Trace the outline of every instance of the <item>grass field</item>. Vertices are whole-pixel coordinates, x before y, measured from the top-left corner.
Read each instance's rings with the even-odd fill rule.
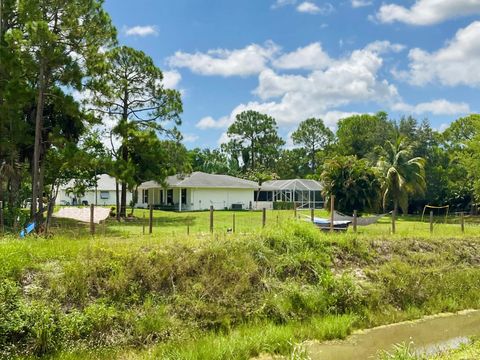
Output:
[[[183,236],[188,233],[192,235],[205,235],[210,233],[210,215],[209,211],[199,212],[171,212],[154,210],[153,215],[153,235],[176,236]],[[218,236],[226,234],[228,230],[233,230],[235,221],[235,232],[241,234],[251,233],[262,228],[262,211],[214,211],[214,233]],[[142,235],[144,231],[148,235],[149,211],[144,209],[135,209],[133,219],[126,222],[118,222],[112,219],[108,220],[106,227],[97,224],[97,235],[114,236],[127,236]],[[433,236],[439,237],[451,237],[474,236],[480,232],[480,217],[465,216],[465,233],[461,233],[460,216],[450,215],[446,224],[444,216],[434,216],[434,227]],[[396,232],[395,237],[432,237],[428,216],[422,221],[421,216],[400,216],[396,223]],[[376,224],[365,227],[358,227],[358,236],[391,236],[391,216],[386,216]],[[88,225],[73,222],[66,220],[57,219],[55,232],[62,234],[69,234],[77,236],[87,235],[89,231]],[[266,225],[270,227],[277,226],[288,220],[295,219],[295,213],[291,210],[266,210]],[[311,215],[310,210],[298,210],[296,218],[300,221],[308,221]],[[329,213],[324,210],[315,210],[315,217],[329,218]],[[351,225],[348,233],[354,232]]]
[[[96,237],[89,236],[88,225],[61,220],[53,226],[54,235],[46,239],[33,236],[23,240],[8,235],[0,241],[0,358],[47,357],[57,359],[248,359],[265,352],[301,357],[295,345],[307,339],[329,339],[345,337],[354,329],[418,318],[424,315],[480,307],[480,239],[477,226],[471,218],[463,235],[458,223],[436,225],[432,236],[428,224],[415,217],[401,217],[397,224],[397,234],[391,236],[388,216],[378,224],[359,229],[359,233],[323,233],[306,221],[294,219],[293,211],[267,211],[267,228],[262,229],[262,212],[236,212],[236,234],[226,233],[232,226],[233,212],[215,211],[214,235],[209,234],[209,212],[182,213],[154,212],[154,235],[143,235],[143,211],[135,210],[136,220],[123,223],[110,220],[105,227],[98,225]],[[304,212],[298,216],[305,219],[310,212]],[[326,212],[318,212],[317,216],[328,217]],[[186,236],[188,222],[191,236]]]

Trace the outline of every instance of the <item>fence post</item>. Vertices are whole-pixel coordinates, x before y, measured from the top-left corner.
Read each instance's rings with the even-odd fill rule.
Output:
[[[235,233],[236,229],[236,222],[235,213],[233,213],[232,222],[232,232]]]
[[[430,211],[430,232],[432,235],[433,231],[433,211]]]
[[[266,225],[266,208],[263,208],[262,211],[262,227],[264,228]]]
[[[311,209],[311,222],[314,223],[315,217],[315,211],[313,207]]]
[[[294,202],[294,217],[296,220],[297,216],[297,204],[298,203]]]
[[[190,234],[190,226],[187,222],[187,236],[191,235]]]
[[[331,195],[330,200],[330,231],[333,232],[334,230],[334,219],[335,201],[335,196],[333,195]]]
[[[353,229],[354,233],[357,233],[357,224],[358,214],[357,210],[354,210],[353,215]]]
[[[392,233],[395,234],[396,230],[396,210],[395,208],[392,212]]]
[[[3,207],[3,201],[0,201],[0,233],[3,237],[4,233],[4,224]]]
[[[465,231],[464,212],[461,212],[461,230],[463,234]]]
[[[90,234],[93,236],[95,233],[94,213],[95,209],[95,206],[96,205],[92,204],[90,206]]]
[[[214,217],[213,212],[214,214],[214,208],[212,204],[210,207],[210,232],[213,233],[214,229]]]
[[[153,232],[153,206],[151,203],[149,206],[149,234],[152,234]]]
[[[145,235],[145,224],[146,226],[145,221],[145,213],[143,210],[143,214],[142,229],[143,235]]]

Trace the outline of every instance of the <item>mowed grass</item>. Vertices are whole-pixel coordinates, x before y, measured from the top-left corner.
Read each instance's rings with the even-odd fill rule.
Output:
[[[415,215],[399,216],[396,222],[396,235],[392,234],[391,216],[387,215],[375,224],[364,227],[359,226],[356,236],[360,237],[365,236],[396,238],[414,237],[427,238],[431,237],[442,238],[473,236],[480,234],[480,217],[466,216],[465,220],[464,233],[461,229],[461,219],[459,215],[450,215],[447,220],[442,215],[434,217],[433,233],[430,232],[429,216],[427,216],[422,220],[421,216]],[[189,235],[202,236],[210,234],[210,211],[190,212],[174,212],[153,210],[153,237],[164,236],[168,237]],[[238,234],[248,234],[263,229],[263,216],[262,211],[214,211],[213,232],[217,237],[233,231]],[[114,219],[109,219],[106,224],[96,225],[96,235],[111,237],[129,237],[149,234],[149,211],[145,209],[134,209],[133,218],[127,221],[118,222]],[[295,218],[300,221],[309,221],[311,214],[310,210],[298,210],[295,214],[294,210],[266,210],[266,226],[274,227]],[[69,220],[55,219],[54,234],[76,237],[88,236],[89,232],[89,225]],[[325,210],[315,210],[314,217],[330,218],[330,214]],[[349,226],[348,234],[353,234],[353,227]]]

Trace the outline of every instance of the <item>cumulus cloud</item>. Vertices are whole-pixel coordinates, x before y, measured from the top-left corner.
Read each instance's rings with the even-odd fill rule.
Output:
[[[331,64],[332,60],[327,53],[323,50],[321,45],[318,41],[307,46],[299,48],[292,52],[282,55],[273,61],[273,65],[277,68],[284,69],[321,69],[326,67]]]
[[[224,49],[220,49],[210,50],[205,53],[200,52],[192,53],[187,53],[179,51],[167,60],[170,66],[178,68],[189,68],[192,72],[203,75],[217,75],[226,77],[235,76],[247,76],[257,74],[264,70],[268,61],[279,51],[279,47],[272,42],[268,42],[263,45],[253,44],[241,49],[230,50]]]
[[[397,71],[393,73],[398,78],[403,79],[415,85],[425,85],[429,83],[436,82],[449,86],[465,85],[470,86],[480,86],[480,43],[478,40],[480,37],[480,21],[476,21],[465,28],[459,30],[453,39],[446,44],[443,48],[431,53],[418,48],[412,49],[409,54],[410,63],[408,71]]]
[[[328,126],[335,128],[337,120],[349,114],[338,110],[342,106],[358,102],[377,102],[391,105],[401,101],[396,87],[384,79],[380,79],[379,72],[383,64],[380,51],[384,51],[393,45],[374,46],[371,44],[363,49],[357,50],[344,58],[330,59],[329,63],[316,68],[310,63],[305,64],[305,68],[314,68],[308,75],[295,75],[278,73],[272,69],[266,69],[259,74],[259,84],[255,93],[261,100],[238,105],[229,115],[216,120],[210,117],[201,120],[196,126],[203,129],[214,128],[226,128],[234,121],[237,114],[246,110],[253,110],[268,114],[276,119],[279,124],[285,126],[295,125],[307,118],[312,117],[323,116]],[[284,66],[290,62],[281,62]]]
[[[158,34],[158,30],[156,26],[152,25],[149,25],[145,26],[138,26],[128,27],[124,28],[124,31],[125,35],[130,36],[146,37],[147,36],[157,36]]]
[[[297,6],[296,9],[298,12],[312,14],[320,14],[327,15],[334,11],[334,8],[332,4],[328,3],[326,3],[322,6],[321,7],[314,3],[309,1],[304,1]]]
[[[391,110],[410,113],[415,114],[422,114],[429,113],[435,115],[452,115],[467,114],[471,112],[468,104],[463,102],[459,103],[451,102],[444,99],[440,99],[429,102],[420,103],[416,105],[410,105],[402,102],[393,105]]]
[[[194,134],[183,134],[183,142],[186,143],[193,143],[199,139],[199,136],[198,136]]]
[[[351,0],[351,4],[353,8],[357,8],[364,7],[372,5],[373,2],[370,0]]]
[[[274,9],[286,6],[287,5],[292,5],[296,4],[297,0],[276,0],[272,7]]]
[[[383,23],[401,22],[413,25],[430,25],[439,23],[449,19],[464,16],[480,14],[480,0],[418,0],[409,8],[395,4],[386,4],[382,5],[376,15],[376,18]]]
[[[164,71],[163,74],[163,84],[165,88],[172,89],[178,89],[178,86],[182,78],[181,74],[178,71],[174,70],[172,71]]]

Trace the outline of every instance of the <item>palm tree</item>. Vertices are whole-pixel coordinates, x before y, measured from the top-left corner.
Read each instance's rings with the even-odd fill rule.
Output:
[[[420,157],[416,157],[412,158],[412,152],[411,147],[407,145],[404,137],[398,137],[395,142],[387,141],[384,148],[381,151],[382,155],[377,165],[384,177],[383,182],[383,206],[385,209],[389,200],[393,201],[395,215],[398,211],[399,206],[404,214],[408,213],[408,199],[410,194],[423,193],[426,187],[425,176],[425,160]]]

